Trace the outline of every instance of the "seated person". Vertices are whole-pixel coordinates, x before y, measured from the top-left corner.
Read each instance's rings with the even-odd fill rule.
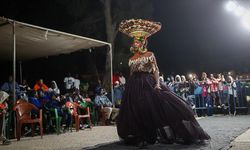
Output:
[[[43,83],[43,79],[39,79],[41,80],[37,80],[39,81],[35,84],[33,89],[36,91],[41,90],[45,92],[47,92],[49,88]]]
[[[68,93],[66,94],[61,96],[60,102],[59,104],[63,106],[61,106],[62,108],[62,124],[64,124],[65,125],[63,130],[65,133],[67,129],[68,130],[70,125],[72,121],[72,112],[70,108],[71,107],[70,104],[72,105],[73,101],[72,96]]]
[[[60,94],[60,89],[58,87],[56,82],[54,81],[51,82],[51,87],[48,89],[49,93],[53,94],[54,95],[59,96]]]
[[[110,101],[106,95],[107,94],[104,89],[101,89],[101,94],[96,96],[94,101],[96,106],[100,107],[102,111],[104,111],[107,115],[105,119],[105,123],[108,124],[112,124],[115,120],[119,112],[119,109],[118,108],[114,108],[112,103]]]
[[[21,99],[23,99],[27,101],[28,101],[28,96],[27,95],[28,93],[31,89],[28,84],[26,80],[24,79],[20,85],[19,84],[20,89],[20,93]]]
[[[91,104],[91,99],[89,98],[85,98],[81,95],[79,90],[77,88],[73,93],[72,97],[74,102],[78,103],[80,106],[85,108],[90,106]]]
[[[29,102],[34,105],[39,109],[42,109],[42,105],[39,99],[38,100],[38,95],[36,91],[32,90],[30,93],[30,97],[28,99]]]

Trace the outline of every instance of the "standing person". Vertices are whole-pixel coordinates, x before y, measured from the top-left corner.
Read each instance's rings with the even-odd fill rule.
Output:
[[[201,128],[194,116],[193,110],[190,107],[185,101],[175,95],[170,89],[163,85],[160,85],[159,78],[159,71],[154,53],[147,51],[147,37],[161,29],[160,23],[153,22],[139,19],[124,20],[120,25],[119,30],[124,33],[135,39],[130,50],[134,52],[133,56],[129,59],[130,77],[127,82],[124,93],[117,122],[117,128],[119,137],[129,144],[136,144],[130,142],[135,141],[139,148],[143,148],[146,142],[151,144],[155,143],[157,139],[157,135],[163,135],[163,133],[168,136],[163,136],[160,141],[172,142],[181,139],[186,143],[190,143],[201,140],[210,139],[209,135]]]
[[[181,95],[184,100],[187,100],[187,93],[189,89],[188,84],[188,83],[185,76],[183,75],[181,75],[181,80],[180,89]]]
[[[175,79],[174,76],[171,75],[170,78],[170,82],[168,84],[169,89],[170,87],[170,90],[174,92]]]
[[[7,126],[6,128],[7,134],[6,133],[7,138],[11,138],[14,137],[14,128],[15,130],[14,122],[15,122],[14,118],[15,114],[12,108],[13,108],[15,100],[20,98],[20,88],[18,83],[16,81],[14,87],[13,85],[13,77],[11,76],[10,75],[7,82],[6,82],[1,86],[1,90],[4,91],[9,94],[9,100],[7,101],[8,105],[8,107],[11,109],[7,109],[8,113]],[[13,96],[13,90],[15,86],[16,93],[15,91],[16,97],[16,99],[13,98],[14,94]]]
[[[213,99],[211,95],[211,85],[212,83],[210,79],[208,78],[206,73],[204,71],[202,74],[202,95],[203,99],[202,97],[203,102],[202,103],[204,103],[204,101],[205,101],[207,109],[207,114],[208,116],[212,116],[213,114],[213,103],[214,105]]]
[[[232,76],[228,76],[228,102],[229,108],[228,106],[229,110],[229,114],[232,115],[230,114],[236,115],[236,102],[237,94],[236,87],[237,87],[235,82]]]
[[[123,90],[122,84],[121,86],[118,81],[116,81],[114,87],[114,100],[115,106],[119,108],[121,103]]]
[[[126,82],[126,80],[122,73],[120,71],[119,76],[119,81],[121,86],[124,86]]]
[[[13,77],[11,76],[9,76],[8,81],[4,83],[1,87],[1,90],[7,92],[9,95],[11,99],[13,95]],[[16,96],[19,97],[20,95],[20,88],[18,83],[16,81],[15,86],[16,92]]]
[[[74,85],[73,85],[75,89],[80,90],[80,82],[81,84],[79,77],[79,75],[77,73],[74,79]]]
[[[195,104],[194,106],[198,108],[202,106],[203,106],[204,108],[204,104],[202,105],[201,106],[201,102],[202,96],[201,97],[202,91],[202,86],[201,88],[198,78],[197,80],[197,76],[198,75],[194,74],[191,76],[190,83],[190,92],[191,94],[192,95],[188,96],[188,98],[193,95],[194,95],[194,99],[193,103]],[[199,113],[198,115],[200,115]]]
[[[71,93],[74,86],[74,80],[75,80],[71,75],[69,72],[65,78],[64,77],[64,82],[66,93]]]
[[[2,141],[2,144],[5,145],[9,145],[10,143],[10,142],[6,137],[6,117],[8,106],[7,101],[6,103],[7,98],[8,100],[9,94],[3,91],[0,91],[0,141]]]
[[[224,100],[222,102],[224,103],[223,108],[223,112],[225,116],[227,113],[226,111],[229,106],[228,99],[228,85],[227,81],[224,76],[223,74],[221,77],[222,78],[223,88],[222,100]]]
[[[113,74],[112,79],[112,85],[114,85],[116,81],[117,81],[121,82],[119,80],[119,73],[117,71]]]
[[[181,76],[180,75],[176,75],[175,78],[174,87],[174,91],[177,95],[181,96],[180,88],[181,82]]]
[[[218,82],[218,88],[220,103],[221,101],[221,106],[224,107],[225,105],[223,94],[223,83],[225,80],[223,76],[223,79],[221,74],[218,74],[217,80]]]
[[[167,86],[167,82],[165,82],[164,77],[165,76],[161,73],[160,72],[159,77],[160,83],[165,85],[166,86]]]
[[[213,74],[210,74],[210,78],[211,82],[210,87],[211,91],[211,95],[213,99],[214,105],[214,106],[218,106],[216,107],[221,108],[221,102],[219,97],[218,84],[219,83],[217,79],[215,78]]]
[[[238,103],[239,107],[243,107],[244,106],[243,95],[243,90],[241,81],[238,75],[237,74],[235,82],[236,84],[236,88],[238,100]]]

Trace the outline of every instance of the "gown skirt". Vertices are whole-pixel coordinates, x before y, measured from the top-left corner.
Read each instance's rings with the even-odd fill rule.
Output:
[[[170,128],[175,137],[174,140],[178,139],[191,141],[200,140],[206,140],[211,138],[201,127],[195,118],[194,113],[190,106],[182,99],[175,94],[166,86],[162,85],[160,90],[154,88],[156,83],[153,75],[149,73],[141,72],[137,72],[132,74],[126,84],[121,105],[119,114],[117,120],[117,128],[118,134],[120,138],[126,141],[131,137],[145,141],[149,143],[154,143],[159,136],[158,131],[166,126]]]

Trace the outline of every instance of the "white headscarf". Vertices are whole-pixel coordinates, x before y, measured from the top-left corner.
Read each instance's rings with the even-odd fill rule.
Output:
[[[9,94],[3,91],[0,91],[0,104],[2,104],[9,96]]]

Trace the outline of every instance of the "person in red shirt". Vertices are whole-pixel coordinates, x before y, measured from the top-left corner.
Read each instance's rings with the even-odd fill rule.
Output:
[[[36,91],[41,90],[45,92],[47,92],[49,88],[48,89],[48,85],[47,87],[43,82],[43,79],[42,79],[38,80],[38,81],[35,85],[33,89]]]
[[[120,84],[119,78],[119,74],[117,72],[113,74],[112,83],[112,85],[115,85],[115,83],[117,80]]]
[[[210,74],[210,78],[211,82],[210,87],[211,91],[211,95],[213,99],[214,103],[214,105],[220,108],[221,102],[219,98],[219,93],[218,86],[219,82],[218,79],[215,78],[213,74]]]

